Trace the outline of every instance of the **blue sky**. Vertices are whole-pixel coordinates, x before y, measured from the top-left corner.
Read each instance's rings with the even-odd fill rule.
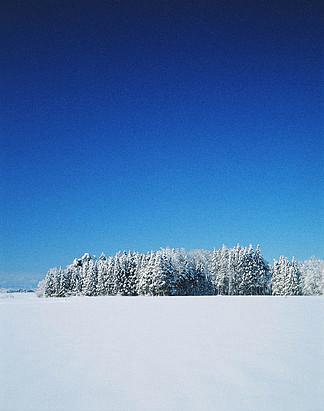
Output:
[[[0,286],[32,284],[52,266],[65,265],[84,251],[114,253],[120,249],[150,250],[166,246],[193,248],[211,248],[227,244],[261,244],[264,254],[269,260],[282,254],[303,259],[313,255],[323,258],[323,173],[323,21],[320,2],[281,2],[267,6],[256,1],[241,5],[237,2],[118,2],[102,3],[32,1],[24,4],[10,1],[1,3],[1,175],[1,253]]]

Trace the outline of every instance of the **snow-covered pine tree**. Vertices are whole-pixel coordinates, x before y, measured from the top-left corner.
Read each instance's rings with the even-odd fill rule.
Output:
[[[117,291],[116,287],[115,268],[115,258],[110,256],[107,260],[107,270],[105,280],[105,288],[107,292],[107,295],[116,295]]]
[[[213,286],[213,294],[216,295],[220,294],[219,285],[219,274],[221,262],[221,250],[218,250],[214,249],[211,254],[210,257],[209,267],[211,275],[211,279]]]
[[[66,270],[65,270],[60,267],[58,275],[59,280],[59,284],[57,292],[57,296],[60,297],[64,297],[68,295],[69,293],[69,281],[68,279]]]
[[[256,273],[254,265],[253,250],[251,246],[244,253],[240,258],[236,268],[239,275],[240,280],[238,294],[241,295],[256,295],[256,287],[257,283],[256,278]]]
[[[300,270],[297,261],[293,258],[292,262],[288,262],[286,266],[285,277],[285,295],[301,295],[301,280],[300,282],[301,277]]]
[[[275,260],[274,260],[272,272],[272,295],[284,295],[285,289],[285,281],[284,274],[285,270],[286,260],[283,256],[280,256],[279,261]]]
[[[138,254],[133,252],[128,252],[127,256],[126,257],[126,275],[124,285],[124,295],[132,296],[136,296],[137,294],[137,265],[140,261]]]
[[[230,295],[241,295],[242,274],[242,270],[240,270],[240,262],[247,250],[246,248],[242,248],[239,244],[237,246],[230,250],[230,253],[229,282]]]
[[[229,267],[230,258],[229,253],[229,249],[224,245],[223,245],[221,250],[219,250],[219,268],[217,273],[216,280],[217,294],[224,295],[228,295],[229,293],[229,283],[231,270],[230,272]]]
[[[134,274],[136,281],[135,283],[136,287],[135,291],[135,295],[138,295],[139,283],[140,277],[141,275],[141,271],[143,267],[146,262],[146,255],[141,253],[136,252],[135,254],[134,252],[134,260],[135,270]]]
[[[151,295],[161,296],[165,295],[174,295],[175,293],[174,286],[175,282],[171,257],[163,250],[161,250],[156,253],[152,272],[152,276]]]
[[[171,258],[173,270],[174,280],[174,286],[176,295],[180,296],[189,295],[193,295],[194,285],[194,268],[192,262],[192,258],[186,254],[184,250],[178,249],[172,249],[168,251]]]
[[[241,282],[239,286],[239,294],[244,295],[260,295],[268,294],[269,292],[270,272],[269,267],[263,258],[259,247],[254,251],[252,246],[249,246],[241,255],[237,265],[237,269]]]
[[[185,257],[183,268],[181,274],[183,278],[182,280],[183,288],[182,294],[176,294],[179,295],[195,295],[197,287],[197,279],[196,262],[195,258],[191,255],[190,255],[185,256]],[[177,290],[177,285],[176,288]]]
[[[272,276],[272,295],[301,295],[301,279],[300,270],[298,264],[294,259],[290,262],[286,257],[281,256],[279,261],[274,261],[274,264]]]
[[[115,291],[117,295],[126,295],[127,289],[127,281],[128,269],[127,254],[124,252],[119,252],[115,255],[114,259],[114,263],[115,283]]]
[[[256,295],[267,295],[271,294],[271,273],[270,268],[268,264],[263,257],[259,246],[257,246],[254,255],[254,263],[256,274]]]
[[[83,278],[83,287],[82,291],[84,295],[89,296],[95,296],[97,293],[97,268],[95,260],[91,258],[87,262],[84,266],[85,269],[86,267],[86,272],[84,277]]]
[[[93,258],[89,253],[85,253],[80,259],[77,259],[77,262],[80,266],[80,290],[82,294],[84,294],[84,290],[86,279],[88,275],[90,261],[94,260],[93,259]]]
[[[115,291],[116,294],[133,296],[137,294],[137,262],[138,258],[135,253],[129,252],[120,252],[115,255],[114,260],[114,269]]]
[[[194,281],[193,295],[211,295],[213,294],[213,290],[214,288],[207,268],[205,264],[200,260],[195,260]]]
[[[56,295],[56,290],[57,278],[56,280],[58,270],[55,268],[53,268],[49,270],[45,278],[44,292],[44,296],[47,297],[51,297]]]
[[[322,287],[324,276],[324,261],[312,257],[311,259],[304,261],[300,268],[301,269],[301,273],[302,295],[320,295],[324,293]]]
[[[107,259],[105,255],[101,254],[97,262],[97,287],[96,294],[101,296],[109,294],[106,286],[107,280]]]
[[[55,273],[54,280],[54,296],[57,297],[59,296],[61,292],[60,288],[61,280],[61,267],[59,268],[57,268]]]
[[[146,254],[142,261],[142,263],[139,272],[139,276],[137,288],[137,293],[140,295],[154,295],[153,292],[153,274],[155,266],[155,253],[151,252],[150,254]]]
[[[70,278],[71,276],[70,283],[70,291],[71,295],[80,295],[81,293],[82,284],[81,277],[81,264],[75,259],[73,263],[68,267],[68,271],[70,272]]]
[[[37,297],[44,297],[45,295],[45,290],[46,278],[45,278],[40,281],[39,282],[36,289],[36,293]]]

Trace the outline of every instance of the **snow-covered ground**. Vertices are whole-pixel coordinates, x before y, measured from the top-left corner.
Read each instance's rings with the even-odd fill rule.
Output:
[[[12,294],[0,299],[0,411],[133,411],[183,410],[252,411],[324,411],[324,297],[108,297],[57,299],[39,299],[33,294]]]

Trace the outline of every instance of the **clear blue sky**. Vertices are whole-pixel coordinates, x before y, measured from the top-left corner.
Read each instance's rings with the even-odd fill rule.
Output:
[[[264,254],[269,260],[282,254],[302,259],[314,255],[324,258],[323,195],[323,43],[323,6],[320,1],[240,2],[221,1],[123,2],[39,1],[17,2],[1,1],[1,75],[0,79],[1,109],[1,248],[0,286],[32,284],[52,266],[65,265],[84,252],[109,254],[121,249],[149,250],[167,246],[191,248],[211,248],[227,244],[261,244]]]

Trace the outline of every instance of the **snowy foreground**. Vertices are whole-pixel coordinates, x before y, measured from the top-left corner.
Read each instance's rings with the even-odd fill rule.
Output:
[[[324,409],[324,297],[113,297],[84,297],[39,299],[33,294],[3,294],[0,301],[0,411],[108,411],[156,410],[279,411],[320,411]]]

